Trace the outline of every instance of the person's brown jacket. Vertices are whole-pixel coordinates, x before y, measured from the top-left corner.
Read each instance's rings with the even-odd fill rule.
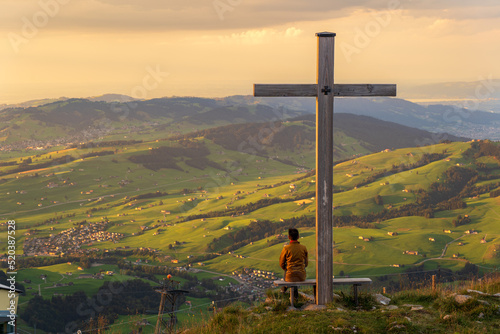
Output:
[[[282,269],[286,271],[285,277],[285,281],[291,282],[304,281],[306,278],[306,273],[305,268],[308,264],[308,255],[307,248],[299,243],[298,241],[291,240],[289,245],[284,246],[279,259],[280,265]]]

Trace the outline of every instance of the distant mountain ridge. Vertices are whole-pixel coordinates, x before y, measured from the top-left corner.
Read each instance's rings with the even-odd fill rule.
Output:
[[[124,118],[147,121],[160,117],[170,117],[172,122],[187,121],[197,124],[221,121],[230,123],[264,121],[287,118],[315,112],[315,100],[310,98],[279,97],[275,98],[256,98],[252,96],[239,95],[219,98],[174,97],[138,100],[126,95],[116,94],[103,94],[105,95],[83,99],[71,99],[67,98],[36,100],[9,106],[3,105],[0,109],[0,120],[10,120],[6,113],[32,112],[47,111],[47,105],[50,105],[51,113],[60,112],[73,112],[79,107],[97,117],[95,112],[88,111],[93,108],[102,111],[99,117],[114,120],[117,115],[122,122]],[[476,104],[470,101],[453,105],[427,103],[424,105],[397,98],[377,98],[335,98],[335,113],[348,113],[368,116],[432,132],[441,133],[446,132],[456,136],[483,139],[500,140],[500,114],[476,109],[486,105],[484,101]],[[76,101],[91,103],[106,103],[101,105],[75,106]],[[479,83],[472,83],[466,87],[469,90]],[[44,117],[50,120],[49,116],[37,116],[43,119]],[[75,128],[74,123],[65,125]],[[467,110],[464,106],[472,107]],[[432,85],[426,88],[432,89]]]
[[[432,104],[425,106],[402,99],[378,97],[374,98],[335,98],[334,113],[347,113],[368,116],[387,121],[432,132],[441,133],[445,132],[456,136],[480,139],[500,140],[500,113],[495,113],[442,104]],[[315,113],[315,100],[308,98],[296,98],[285,97],[281,98],[260,98],[260,102],[270,106],[302,110],[311,113]],[[234,97],[237,101],[241,101],[243,97]],[[474,104],[465,104],[474,107]]]
[[[0,109],[0,147],[18,143],[24,143],[16,147],[29,146],[59,145],[68,142],[77,142],[94,140],[118,133],[129,133],[162,131],[164,137],[171,133],[181,134],[208,128],[231,124],[278,121],[312,114],[315,110],[314,99],[286,98],[256,98],[249,96],[235,96],[219,99],[187,97],[162,98],[147,100],[127,100],[127,96],[112,94],[102,97],[96,97],[94,101],[86,99],[72,99],[60,100],[38,106]],[[365,136],[371,127],[382,126],[376,119],[397,123],[404,126],[437,133],[448,133],[452,136],[432,135],[433,141],[425,141],[430,144],[440,140],[463,138],[477,138],[500,139],[500,114],[459,109],[448,106],[434,105],[426,107],[400,99],[376,98],[337,98],[335,104],[335,115],[345,113],[372,118],[349,119],[342,115],[344,121],[353,123],[358,122],[363,131],[359,133],[351,132],[350,137]],[[391,132],[399,133],[396,138],[404,138],[403,132],[395,130],[394,124],[383,132],[391,138]],[[413,131],[414,137],[410,146],[419,145],[414,142],[416,137],[429,138],[428,133],[418,133]],[[379,143],[369,149],[380,149]]]

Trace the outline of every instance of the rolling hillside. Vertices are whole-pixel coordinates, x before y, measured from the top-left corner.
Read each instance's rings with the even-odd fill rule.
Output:
[[[56,151],[31,159],[33,166],[40,166],[40,161],[62,158],[59,163],[36,169],[9,173],[14,166],[2,166],[2,219],[16,219],[19,238],[18,246],[21,250],[27,239],[50,237],[79,224],[107,221],[106,232],[119,234],[124,237],[114,241],[82,243],[81,249],[113,249],[126,246],[133,248],[147,245],[167,255],[179,258],[180,263],[192,262],[215,252],[224,252],[206,263],[208,268],[227,273],[239,268],[258,265],[277,272],[277,263],[272,260],[279,252],[280,244],[267,246],[269,235],[278,234],[297,219],[303,228],[304,244],[314,251],[314,177],[303,168],[259,156],[227,149],[205,138],[199,137],[187,142],[143,142],[131,145]],[[337,164],[334,169],[335,191],[334,200],[337,229],[335,236],[339,250],[336,269],[353,274],[370,274],[381,268],[385,271],[397,271],[393,264],[439,263],[445,266],[460,267],[465,259],[491,268],[497,265],[496,249],[500,240],[496,227],[498,221],[498,198],[489,196],[499,186],[498,159],[494,143],[456,143],[407,148],[360,157]],[[264,235],[248,246],[233,233],[249,226],[255,221],[266,221]],[[154,151],[176,146],[183,149],[179,155],[172,155],[172,149],[167,150],[174,165],[149,166],[147,156],[155,157]],[[236,241],[241,242],[237,253],[245,256],[245,261],[228,254],[223,250]],[[465,225],[453,226],[453,220],[467,215],[470,219]],[[46,248],[47,254],[66,252],[62,240],[58,250]],[[439,186],[444,178],[457,179],[457,184]],[[360,237],[374,237],[375,242],[363,242]],[[410,256],[404,251],[418,251],[419,256]],[[477,230],[478,234],[463,234],[468,230]],[[445,245],[453,240],[445,253],[441,253]],[[461,256],[451,261],[454,250]],[[397,237],[388,236],[388,232],[399,232]],[[468,241],[462,246],[457,247],[458,240]],[[479,244],[483,237],[487,243]],[[442,232],[449,228],[453,233]]]
[[[225,301],[243,296],[264,294],[270,279],[281,275],[277,261],[288,226],[298,227],[311,255],[308,277],[314,277],[315,249],[315,122],[314,115],[259,104],[248,105],[204,99],[160,99],[126,103],[79,100],[67,100],[28,109],[4,109],[3,149],[0,153],[0,231],[6,237],[8,220],[15,220],[18,279],[27,293],[21,299],[21,318],[40,329],[60,330],[61,325],[89,319],[75,316],[73,300],[87,301],[114,286],[126,289],[112,298],[121,301],[100,312],[110,321],[123,321],[126,331],[135,314],[144,316],[159,303],[152,287],[169,274],[189,292],[180,321],[189,321],[191,307],[199,307],[202,315],[209,315],[204,306],[212,300]],[[334,275],[367,276],[386,286],[397,286],[396,277],[409,271],[424,272],[440,269],[444,273],[458,277],[473,270],[480,273],[495,270],[499,265],[500,237],[498,233],[500,172],[498,143],[472,141],[464,142],[465,138],[436,134],[365,116],[337,113],[335,117],[334,218]],[[67,319],[56,324],[43,322],[37,310],[55,309],[65,304]],[[241,278],[238,274],[263,271],[267,277]],[[131,298],[135,287],[150,297],[138,299]],[[7,243],[1,241],[0,252],[7,253]],[[275,119],[276,109],[287,119]],[[2,255],[0,263],[5,269],[7,258]]]
[[[313,122],[306,118],[276,123],[256,123],[225,126],[160,140],[135,140],[131,138],[76,144],[64,149],[1,153],[5,157],[0,164],[0,213],[2,234],[6,234],[8,220],[16,221],[16,247],[18,254],[39,256],[18,257],[18,276],[28,293],[22,297],[22,312],[38,308],[41,298],[86,298],[80,291],[87,291],[87,298],[113,284],[125,285],[136,277],[151,286],[170,273],[189,288],[189,305],[202,306],[213,300],[231,300],[237,296],[267,289],[260,281],[245,282],[232,273],[251,269],[281,275],[277,260],[285,239],[281,236],[289,226],[297,226],[301,232],[301,242],[309,248],[311,265],[307,270],[309,278],[315,276],[315,201],[314,158],[312,136]],[[336,140],[342,144],[344,158],[334,166],[334,262],[334,274],[380,278],[413,270],[444,270],[464,271],[470,261],[480,273],[495,270],[500,262],[499,205],[500,180],[499,145],[491,142],[449,142],[426,146],[383,150],[379,153],[351,156],[388,144],[377,140],[377,131],[389,131],[401,136],[400,143],[416,141],[421,133],[405,129],[399,132],[390,124],[360,117],[359,123],[367,122],[377,129],[370,134],[362,133],[365,142],[348,136],[348,125],[336,132]],[[120,310],[120,319],[127,324],[132,311]],[[141,306],[132,313],[145,313],[151,306]],[[7,253],[7,243],[1,242],[0,252]],[[203,293],[196,289],[201,281],[204,286]],[[190,268],[188,273],[175,268]],[[92,279],[99,273],[103,280]],[[273,137],[266,129],[275,129]]]

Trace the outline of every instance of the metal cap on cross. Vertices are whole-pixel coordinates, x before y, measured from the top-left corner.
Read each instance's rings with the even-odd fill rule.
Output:
[[[316,33],[318,41],[317,84],[254,84],[254,97],[316,97],[316,244],[316,304],[325,305],[333,300],[333,217],[332,206],[333,184],[333,110],[334,96],[345,97],[378,96],[396,96],[396,85],[392,84],[334,84],[334,43],[336,34],[329,32]]]

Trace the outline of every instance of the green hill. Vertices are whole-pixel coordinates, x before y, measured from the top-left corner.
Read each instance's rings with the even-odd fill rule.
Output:
[[[58,293],[68,297],[82,288],[89,295],[96,294],[105,282],[128,281],[136,276],[153,285],[170,269],[184,281],[208,279],[204,293],[190,285],[191,300],[202,305],[204,298],[219,298],[236,286],[238,277],[232,272],[248,269],[272,272],[277,277],[281,276],[277,260],[284,240],[279,237],[290,226],[297,226],[312,258],[307,277],[315,276],[315,185],[312,122],[304,118],[273,123],[254,123],[230,125],[152,140],[131,135],[127,138],[107,137],[101,141],[80,143],[54,149],[1,152],[0,175],[0,212],[2,235],[7,236],[7,220],[16,221],[16,246],[18,256],[20,280],[30,279],[28,296],[22,298],[21,303],[34,299],[39,288],[46,299]],[[386,279],[386,286],[398,285],[394,278],[411,270],[423,271],[466,272],[471,262],[478,274],[495,270],[499,264],[500,235],[498,231],[500,178],[499,145],[488,141],[449,142],[426,146],[399,148],[397,140],[391,148],[366,134],[363,140],[346,135],[352,130],[347,126],[336,132],[338,160],[334,168],[334,274]],[[100,280],[74,281],[66,274],[83,265],[81,273],[114,271],[115,275]],[[228,286],[218,291],[212,278]],[[369,154],[378,145],[388,148],[381,152]],[[409,134],[404,142],[415,141],[418,136]],[[1,242],[0,251],[7,254],[7,243]],[[46,274],[50,283],[40,281],[40,274]],[[73,281],[73,286],[52,286],[59,281],[61,285]],[[185,275],[179,268],[192,268]]]
[[[144,142],[122,146],[74,149],[52,152],[32,158],[30,163],[2,167],[2,218],[16,220],[18,249],[22,249],[26,238],[47,238],[79,224],[108,221],[106,231],[124,236],[118,241],[94,242],[82,245],[82,249],[110,249],[127,246],[133,248],[147,245],[163,253],[178,257],[181,263],[189,262],[185,256],[209,254],[207,246],[214,238],[223,240],[214,246],[212,251],[222,251],[235,231],[246,228],[253,221],[268,221],[278,227],[266,227],[265,233],[278,234],[301,216],[304,231],[314,230],[314,174],[304,174],[303,169],[276,160],[229,150],[206,139],[199,138],[188,141],[184,139],[165,147],[165,142]],[[498,198],[489,196],[499,185],[499,168],[495,152],[478,153],[487,146],[499,147],[487,142],[477,143],[454,143],[390,151],[364,156],[337,164],[334,169],[336,241],[340,251],[338,270],[361,275],[375,270],[364,266],[349,267],[350,263],[361,264],[366,263],[389,267],[394,264],[408,265],[441,260],[440,256],[445,244],[460,237],[465,243],[460,248],[460,259],[495,268],[498,260],[492,253],[498,243],[496,207]],[[227,273],[246,264],[235,256],[221,255],[206,262],[208,268]],[[256,247],[255,243],[236,250],[250,259],[253,252],[260,254],[256,258],[276,258],[280,245]],[[165,164],[149,165],[149,157],[166,157]],[[260,264],[265,269],[278,271],[277,263],[272,261]],[[470,218],[465,225],[452,226],[458,216]],[[443,258],[449,259],[458,248],[452,243]],[[13,173],[8,171],[31,165],[37,169]],[[309,248],[314,248],[314,235],[306,236]],[[362,242],[358,236],[372,236],[375,242]],[[406,251],[419,251],[419,256],[402,255]],[[476,230],[479,234],[465,235],[466,230]],[[62,157],[60,164],[46,164]],[[62,247],[49,253],[65,253]],[[388,236],[387,232],[399,232],[395,237]],[[180,241],[173,253],[170,247]],[[446,177],[459,179],[444,181]],[[479,243],[486,236],[484,245]]]

